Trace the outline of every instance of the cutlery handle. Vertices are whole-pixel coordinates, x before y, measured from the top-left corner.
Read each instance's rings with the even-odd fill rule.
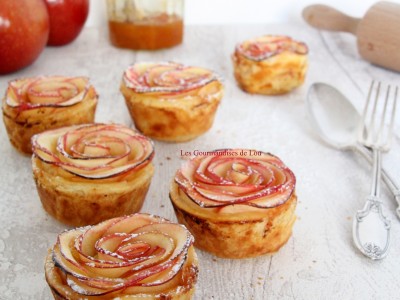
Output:
[[[380,181],[382,168],[381,165],[381,153],[380,149],[373,148],[373,178],[371,186],[371,192],[362,210],[358,210],[353,221],[353,239],[357,248],[366,256],[374,260],[383,259],[387,254],[390,244],[390,232],[391,224],[389,219],[384,214],[382,208],[382,203],[379,197],[380,195]]]
[[[331,7],[325,5],[319,4],[308,6],[303,10],[302,14],[305,21],[310,25],[315,28],[333,31],[341,31],[351,33],[356,35],[358,26],[360,19],[354,18],[347,15]]]
[[[382,203],[378,197],[370,195],[367,200],[362,210],[358,210],[353,221],[353,239],[357,248],[366,256],[374,260],[377,260],[385,258],[388,252],[390,245],[390,235],[391,221],[383,214],[382,207]]]
[[[400,189],[398,185],[394,180],[386,171],[383,167],[382,170],[382,177],[387,186],[393,195],[398,205],[396,212],[399,219],[400,219]],[[355,146],[355,150],[359,153],[371,163],[372,163],[372,155],[370,151],[366,148],[359,145]]]

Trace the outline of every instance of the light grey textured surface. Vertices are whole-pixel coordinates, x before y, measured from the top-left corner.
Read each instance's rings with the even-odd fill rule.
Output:
[[[373,66],[359,59],[352,35],[318,32],[302,24],[291,25],[230,26],[207,26],[186,28],[184,44],[173,49],[156,52],[136,52],[110,47],[105,31],[86,29],[74,44],[58,48],[47,48],[34,65],[17,73],[0,78],[0,92],[4,93],[8,81],[14,78],[41,75],[84,75],[89,77],[100,95],[96,118],[97,122],[118,122],[128,125],[132,124],[119,88],[122,71],[133,61],[161,61],[169,60],[211,68],[225,78],[226,93],[219,108],[214,125],[208,133],[189,143],[175,144],[155,142],[156,152],[155,161],[156,171],[142,211],[176,220],[168,198],[168,187],[174,172],[182,162],[179,151],[208,150],[230,147],[238,147],[262,150],[276,154],[293,170],[297,178],[298,216],[291,239],[278,253],[253,259],[235,260],[220,259],[199,250],[200,272],[195,299],[398,299],[400,271],[400,223],[393,212],[396,205],[384,188],[383,195],[387,213],[392,220],[392,248],[384,261],[372,262],[360,255],[352,244],[351,228],[353,215],[362,205],[369,190],[369,168],[362,159],[350,153],[342,153],[328,147],[319,140],[308,121],[305,106],[306,89],[315,81],[324,81],[334,85],[351,98],[360,110],[371,79],[375,78],[391,82],[398,81],[400,75]],[[44,278],[43,263],[47,248],[54,244],[58,233],[67,228],[44,213],[35,188],[29,157],[23,156],[10,146],[3,123],[0,133],[0,299],[52,299]],[[310,48],[310,67],[305,85],[289,94],[276,97],[250,95],[243,92],[235,85],[230,58],[236,42],[267,33],[285,34],[306,42]],[[400,143],[397,123],[397,130],[391,153],[384,156],[384,164],[399,179]]]

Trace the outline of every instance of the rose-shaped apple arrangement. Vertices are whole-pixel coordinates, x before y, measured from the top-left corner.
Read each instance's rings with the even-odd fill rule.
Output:
[[[2,103],[3,114],[3,118],[11,143],[19,150],[24,153],[32,154],[31,138],[33,135],[47,130],[71,125],[89,123],[93,122],[98,98],[96,91],[87,78],[83,77],[70,77],[50,76],[48,77],[39,77],[18,79],[10,82]]]
[[[166,62],[164,63],[138,63],[128,68],[124,74],[124,79],[126,82],[128,87],[139,93],[157,92],[160,93],[165,94],[185,92],[201,87],[219,78],[214,73],[209,70],[202,68],[190,66],[186,66],[181,64],[170,62]]]
[[[295,218],[294,211],[296,204],[295,186],[296,180],[293,173],[278,157],[265,152],[247,149],[225,149],[207,152],[198,152],[196,156],[189,160],[177,171],[170,193],[170,197],[179,221],[187,226],[196,239],[196,246],[220,256],[233,258],[250,257],[278,250],[289,238]]]
[[[153,147],[151,141],[144,136],[139,134],[134,130],[118,124],[91,124],[85,125],[68,127],[47,131],[32,138],[33,149],[35,156],[45,162],[56,166],[77,176],[89,179],[102,179],[121,175],[132,170],[148,163],[153,156]]]
[[[174,142],[181,142],[191,140],[204,133],[212,126],[215,114],[223,94],[223,86],[218,77],[214,72],[200,67],[186,66],[177,63],[169,62],[154,63],[142,62],[128,67],[124,73],[121,87],[121,91],[125,98],[127,106],[136,127],[146,135],[159,140]]]
[[[92,227],[78,228],[63,232],[58,237],[57,242],[47,256],[45,268],[46,279],[54,295],[66,299],[118,299],[190,299],[193,293],[198,271],[197,258],[192,245],[193,237],[184,226],[177,224],[156,216],[144,214],[135,214],[105,221]]]
[[[41,201],[46,211],[60,221],[70,225],[78,226],[92,224],[111,218],[128,214],[139,211],[142,205],[154,172],[154,168],[151,162],[154,155],[154,150],[152,141],[134,130],[125,126],[116,124],[88,124],[61,128],[47,131],[32,137],[33,156],[32,163],[34,176]]]
[[[294,40],[287,36],[281,36],[268,35],[260,37],[253,39],[251,39],[237,45],[236,51],[247,58],[256,61],[261,61],[285,51],[288,51],[299,54],[304,55],[308,53],[308,48],[306,44],[302,42],[298,42]]]
[[[183,189],[190,199],[201,207],[214,208],[219,212],[229,211],[230,213],[236,211],[249,210],[248,206],[256,208],[268,208],[277,206],[288,200],[293,192],[295,183],[295,178],[292,172],[275,156],[265,153],[253,150],[240,150],[214,151],[208,156],[198,156],[191,160],[180,169],[177,173],[175,179],[181,189]],[[247,154],[240,155],[241,152]],[[252,154],[257,152],[259,155]]]

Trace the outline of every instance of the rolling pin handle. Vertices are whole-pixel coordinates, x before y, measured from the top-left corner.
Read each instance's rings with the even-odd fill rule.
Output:
[[[347,32],[356,35],[357,31],[358,24],[361,19],[351,17],[331,7],[324,5],[319,4],[315,4],[307,7],[303,10],[302,14],[305,21],[310,25],[318,29],[323,29],[323,30]]]

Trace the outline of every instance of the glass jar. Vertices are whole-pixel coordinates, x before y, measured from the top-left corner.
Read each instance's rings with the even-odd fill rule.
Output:
[[[184,0],[107,0],[107,8],[110,40],[113,45],[123,48],[153,50],[171,47],[180,44],[183,38],[183,18]]]

